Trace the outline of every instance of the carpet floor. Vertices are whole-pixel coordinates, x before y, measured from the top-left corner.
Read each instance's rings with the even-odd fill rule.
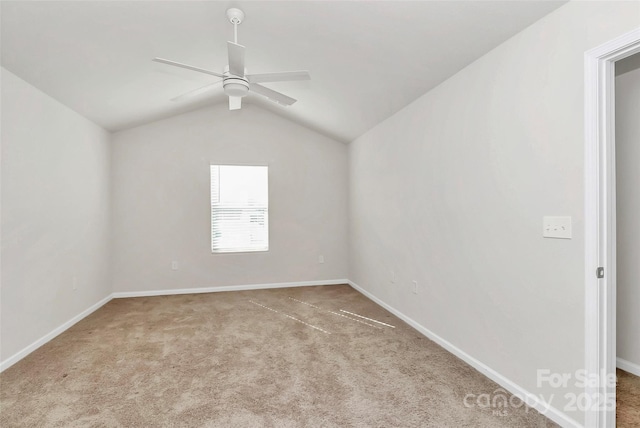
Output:
[[[622,370],[617,369],[617,387],[616,396],[617,400],[616,415],[616,424],[618,428],[635,428],[640,427],[640,377],[634,375]]]
[[[131,427],[322,427],[556,427],[549,419],[524,405],[498,406],[511,396],[490,380],[347,285],[137,298],[115,299],[0,375],[0,426]],[[484,394],[499,404],[493,407],[478,397]]]

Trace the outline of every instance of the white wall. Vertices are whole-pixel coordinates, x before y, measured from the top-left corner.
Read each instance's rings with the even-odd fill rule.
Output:
[[[342,279],[347,276],[347,150],[346,146],[257,107],[245,103],[241,111],[230,112],[225,104],[188,113],[115,134],[113,140],[113,263],[114,291],[138,291]],[[270,248],[268,252],[233,254],[211,254],[210,231],[209,164],[216,163],[269,164],[269,186]],[[171,260],[179,261],[179,270],[171,271]],[[318,255],[325,255],[325,264],[318,264]]]
[[[537,387],[537,369],[573,374],[584,367],[584,241],[583,234],[584,154],[583,53],[640,25],[640,2],[571,2],[521,32],[350,144],[350,279],[401,312],[525,389],[542,395],[561,411],[565,409],[564,393],[583,393],[572,381],[567,388]],[[573,216],[573,240],[542,239],[542,218],[545,214]],[[410,282],[415,279],[420,284],[417,296],[412,293]],[[568,412],[572,419],[583,421],[582,412]],[[391,269],[396,273],[396,283],[391,283]]]
[[[640,67],[616,77],[616,142],[617,208],[617,357],[640,366],[640,190]]]
[[[3,68],[0,75],[2,108],[1,121],[2,152],[1,177],[1,239],[2,243],[0,359],[4,361],[110,294],[108,241],[109,213],[109,134],[97,126]],[[77,283],[77,290],[73,290],[74,277]]]

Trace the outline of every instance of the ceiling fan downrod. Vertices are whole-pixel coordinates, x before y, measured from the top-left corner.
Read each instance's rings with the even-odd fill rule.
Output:
[[[227,10],[227,16],[230,22],[234,27],[234,43],[238,44],[237,35],[237,28],[239,24],[241,24],[244,19],[245,15],[243,11],[239,9],[235,8],[231,8]]]

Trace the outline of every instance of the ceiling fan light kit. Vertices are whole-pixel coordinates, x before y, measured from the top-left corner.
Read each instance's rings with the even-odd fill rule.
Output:
[[[257,74],[246,74],[245,63],[245,47],[237,43],[237,27],[244,19],[245,15],[242,10],[235,8],[229,8],[226,13],[227,17],[234,28],[234,41],[227,42],[228,54],[228,64],[225,68],[223,74],[190,65],[162,58],[154,58],[153,61],[202,73],[215,76],[221,78],[224,93],[229,97],[229,110],[241,109],[242,97],[246,96],[250,91],[265,97],[281,105],[288,106],[296,102],[297,100],[259,84],[265,82],[291,81],[298,80],[310,80],[309,71],[293,71]],[[200,94],[216,87],[219,81],[186,93],[172,99],[176,101]]]
[[[239,78],[232,76],[223,79],[223,87],[225,94],[231,97],[242,97],[246,96],[249,91],[249,82],[245,79]]]

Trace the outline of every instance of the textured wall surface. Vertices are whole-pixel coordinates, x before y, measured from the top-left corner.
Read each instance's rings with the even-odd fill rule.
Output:
[[[2,130],[2,208],[1,338],[0,357],[3,361],[52,331],[111,293],[109,274],[109,134],[102,129],[3,68],[1,72]]]
[[[345,279],[348,269],[347,250],[347,146],[249,104],[238,111],[229,111],[226,104],[221,104],[114,134],[112,191],[113,203],[113,265],[114,291],[138,291],[338,279]],[[269,168],[269,213],[270,243],[268,252],[212,254],[210,243],[210,164],[267,164]],[[179,265],[179,270],[170,270],[174,259]],[[320,254],[324,256],[325,264],[318,263]]]
[[[584,240],[583,231],[584,157],[584,52],[640,26],[640,2],[570,2],[521,32],[350,144],[350,279],[482,363],[531,392],[542,395],[560,410],[565,410],[564,393],[582,394],[583,389],[571,382],[564,389],[537,383],[537,369],[573,374],[584,367]],[[542,218],[546,215],[565,215],[573,217],[573,240],[542,238]],[[581,422],[583,413],[575,411],[570,416]],[[418,281],[418,294],[412,292],[412,280]]]

